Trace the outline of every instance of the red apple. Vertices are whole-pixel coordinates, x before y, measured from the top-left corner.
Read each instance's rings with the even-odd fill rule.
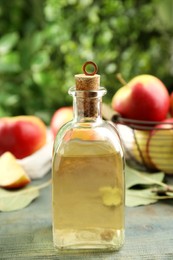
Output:
[[[168,91],[165,85],[157,78],[151,75],[139,75],[134,78],[127,84],[118,90],[113,97],[112,102],[112,108],[116,111],[120,113],[122,117],[138,120],[151,121],[161,121],[165,119],[169,110],[170,103],[170,99]]]
[[[41,148],[46,142],[47,135],[46,130],[46,126],[43,122],[42,120],[35,116],[17,116],[15,117],[8,117],[0,118],[0,155],[7,151],[11,152],[17,159],[21,159],[30,155]]]
[[[73,116],[73,108],[71,107],[62,107],[55,111],[55,112],[52,117],[50,125],[50,127],[54,137],[55,137],[61,127],[66,123],[71,120],[72,120]]]
[[[21,188],[25,186],[30,182],[30,178],[29,178],[24,170],[18,163],[15,157],[9,152],[5,152],[0,158],[0,186],[4,188],[12,189],[17,188]]]
[[[173,115],[173,91],[170,95],[170,113],[172,117]]]
[[[163,120],[162,123],[156,126],[156,129],[152,130],[149,137],[147,145],[147,152],[150,159],[153,164],[157,169],[162,171],[166,173],[173,174],[173,118],[168,118],[170,119]]]

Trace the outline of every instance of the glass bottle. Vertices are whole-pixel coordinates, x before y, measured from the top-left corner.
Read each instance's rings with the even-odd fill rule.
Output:
[[[108,251],[119,250],[124,242],[124,202],[125,198],[124,191],[124,160],[121,142],[117,131],[114,125],[102,119],[101,112],[101,108],[102,96],[106,94],[105,88],[101,87],[99,82],[100,76],[96,72],[96,65],[92,62],[87,62],[83,68],[84,74],[75,75],[76,82],[76,86],[69,89],[69,93],[73,98],[74,118],[60,129],[54,143],[52,172],[53,180],[52,194],[53,204],[53,236],[54,246],[60,251],[66,251],[73,250],[81,251],[85,250],[89,251],[102,250]],[[86,71],[86,65],[92,64],[95,69],[94,73],[90,74]]]

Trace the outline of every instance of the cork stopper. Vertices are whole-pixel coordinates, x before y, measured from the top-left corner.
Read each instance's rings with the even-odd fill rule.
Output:
[[[97,66],[94,62],[90,61],[89,61],[84,64],[82,68],[83,70],[83,74],[79,74],[75,75],[76,86],[75,88],[78,93],[79,90],[79,94],[77,100],[77,108],[78,114],[81,118],[86,117],[97,117],[98,115],[98,105],[97,93],[99,89],[100,85],[100,75],[96,74],[98,70]],[[87,72],[86,68],[89,64],[91,68],[91,66],[95,69],[91,72]]]
[[[83,73],[85,74],[79,74],[75,75],[76,89],[77,90],[82,90],[87,91],[98,90],[100,85],[100,75],[96,74],[98,70],[97,66],[94,62],[90,61],[87,61],[83,66]],[[94,67],[94,70],[92,72],[88,72],[86,69],[86,67],[89,65]]]

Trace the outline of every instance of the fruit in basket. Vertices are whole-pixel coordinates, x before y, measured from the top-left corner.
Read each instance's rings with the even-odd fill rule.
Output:
[[[134,160],[143,165],[151,169],[155,168],[154,167],[149,158],[147,152],[147,145],[148,139],[150,132],[149,130],[135,130],[125,125],[119,124],[117,124],[117,127],[120,134],[120,136],[123,142],[123,144],[126,154],[127,159]]]
[[[149,137],[147,145],[147,149],[148,157],[149,155],[151,161],[156,168],[164,172],[169,174],[173,174],[173,118],[168,118],[170,119],[163,120],[162,123],[156,126],[156,129],[152,130]]]
[[[5,152],[0,158],[0,185],[1,187],[10,189],[17,188],[21,188],[25,186],[30,182],[30,178],[29,178],[24,170],[18,163],[15,157],[9,152]]]
[[[172,117],[173,115],[173,91],[170,95],[170,113]]]
[[[6,117],[0,118],[0,155],[7,151],[11,152],[17,159],[21,159],[30,155],[41,148],[46,142],[47,133],[46,132],[46,126],[43,122],[42,120],[35,116],[17,116],[15,117]]]
[[[147,151],[147,147],[148,139],[150,135],[150,131],[148,130],[134,130],[133,133],[134,133],[134,137],[132,146],[130,151],[132,155],[135,159],[138,162],[142,164],[151,169],[155,169],[155,167],[151,161],[148,155]]]
[[[60,107],[62,108],[57,109],[54,113],[51,120],[50,127],[54,137],[55,137],[57,133],[61,127],[62,126],[69,121],[72,120],[73,116],[73,108],[71,107]]]
[[[159,79],[154,76],[145,74],[147,75],[140,75],[135,77],[128,83],[124,86],[119,89],[114,95],[112,101],[112,108],[116,111],[121,114],[121,116],[126,118],[138,120],[153,121],[161,121],[165,119],[169,110],[170,104],[170,99],[168,91],[165,85]]]

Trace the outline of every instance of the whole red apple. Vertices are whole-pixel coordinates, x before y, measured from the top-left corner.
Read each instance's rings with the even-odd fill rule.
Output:
[[[152,163],[157,169],[166,173],[173,174],[173,118],[170,118],[163,120],[162,123],[157,125],[154,130],[151,131],[150,134],[147,144],[147,153]]]
[[[8,151],[12,153],[17,159],[21,159],[30,155],[41,148],[46,142],[47,137],[46,126],[43,121],[39,118],[35,116],[18,116],[14,117],[8,117],[0,118],[0,155]]]
[[[139,75],[134,78],[127,84],[119,89],[114,95],[112,101],[112,108],[119,113],[123,117],[131,119],[149,121],[161,121],[165,119],[169,110],[170,104],[170,99],[168,91],[165,85],[157,78],[151,75]]]
[[[58,109],[57,109],[53,115],[50,123],[50,127],[54,137],[55,137],[61,127],[66,123],[71,120],[72,120],[73,116],[73,108],[71,107],[62,107]]]

